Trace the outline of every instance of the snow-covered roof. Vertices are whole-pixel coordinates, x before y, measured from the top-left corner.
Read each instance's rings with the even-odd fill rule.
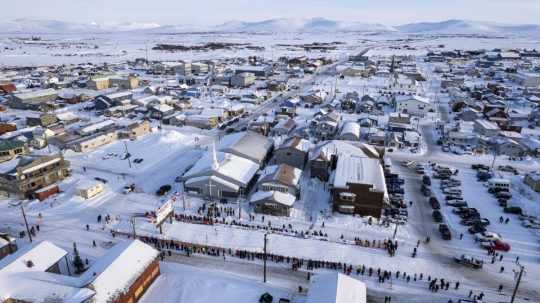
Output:
[[[398,95],[400,96],[396,96],[396,102],[404,103],[411,102],[418,102],[426,104],[430,104],[430,100],[428,98],[419,96],[417,95],[412,96],[404,95]]]
[[[277,191],[257,191],[251,196],[250,201],[250,202],[255,203],[259,201],[266,200],[271,200],[277,203],[287,206],[292,207],[292,206],[296,200],[295,196],[289,193],[285,193]]]
[[[78,120],[78,116],[71,112],[67,111],[68,112],[64,112],[56,114],[56,116],[59,120],[64,121]]]
[[[97,293],[93,298],[93,302],[98,303],[105,303],[110,302],[128,288],[152,262],[154,262],[158,256],[159,252],[150,246],[138,240],[120,242],[117,244],[106,253],[106,255],[98,259],[85,273],[82,278],[89,278],[91,288]]]
[[[308,152],[311,145],[311,143],[307,140],[300,137],[292,137],[287,139],[283,142],[279,148],[288,148],[288,147],[296,149],[301,151]]]
[[[187,179],[203,176],[211,175],[215,173],[224,176],[246,186],[259,168],[258,164],[248,159],[227,153],[220,152],[216,152],[217,167],[213,169],[213,155],[212,151],[209,151],[195,163],[195,165],[183,176]]]
[[[330,141],[326,141],[316,146],[314,150],[310,154],[310,160],[313,160],[322,157],[329,160],[331,155],[340,155],[344,154],[353,155],[361,157],[380,158],[380,153],[372,146],[367,144],[356,142],[345,141],[337,140],[332,140]]]
[[[74,303],[87,302],[95,293],[92,289],[78,287],[78,279],[71,277],[45,272],[21,272],[19,273],[0,273],[0,301],[11,299],[23,302],[53,302]]]
[[[14,96],[22,100],[37,98],[48,96],[56,95],[57,94],[56,90],[52,89],[41,89],[43,90],[39,90],[21,93],[15,94]]]
[[[340,273],[331,272],[333,273],[322,273],[314,276],[310,285],[306,301],[306,303],[367,303],[367,290],[366,285],[362,282]]]
[[[219,143],[218,147],[219,151],[230,153],[249,159],[258,163],[262,162],[273,145],[273,141],[266,137],[251,131],[247,131],[231,134],[223,137]]]
[[[336,170],[334,174],[333,185],[334,188],[348,188],[348,184],[364,184],[373,185],[373,189],[380,192],[386,192],[386,187],[384,174],[379,160],[360,156],[348,155],[345,154],[338,157]]]
[[[474,121],[483,128],[485,129],[494,130],[498,130],[499,128],[496,124],[487,120],[483,119],[478,119]]]
[[[341,131],[341,135],[346,134],[352,134],[359,137],[360,135],[360,126],[359,124],[355,122],[349,121],[344,124]]]
[[[63,257],[67,255],[67,251],[59,247],[48,241],[40,241],[22,248],[16,252],[0,260],[0,274],[11,272],[13,273],[22,272],[42,272],[47,270],[60,261]]]
[[[285,184],[289,186],[298,186],[302,172],[302,170],[292,166],[285,164],[278,165],[274,165],[266,167],[261,178],[260,177],[261,182],[266,182],[270,181],[279,182]]]
[[[79,133],[83,134],[87,134],[92,133],[100,129],[101,129],[115,125],[115,122],[112,120],[106,120],[88,125],[79,129]]]

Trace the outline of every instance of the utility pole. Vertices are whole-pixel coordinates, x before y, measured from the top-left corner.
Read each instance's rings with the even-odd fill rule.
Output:
[[[242,194],[243,190],[241,187],[240,190],[238,200],[238,217],[240,221],[241,219],[241,206]]]
[[[30,242],[32,242],[32,235],[31,235],[28,223],[25,212],[24,207],[22,202],[20,202],[18,206],[20,206],[22,214],[25,224],[29,239]],[[14,204],[13,206],[15,206]]]
[[[516,284],[514,289],[510,303],[514,303],[515,298],[519,287],[524,270],[524,266],[520,266],[520,270]]]
[[[135,217],[132,216],[130,221],[131,221],[132,226],[132,230],[133,238],[136,239],[136,230],[135,221]]]
[[[124,144],[126,156],[127,161],[128,159],[129,168],[133,168],[132,167],[130,159],[131,156],[128,150],[128,148],[126,143],[125,141],[123,142]]]
[[[263,261],[263,282],[266,283],[267,279],[267,235],[269,234],[265,233],[264,236],[264,247],[263,252],[264,250]]]
[[[184,212],[186,209],[185,193],[185,181],[183,181],[182,184],[182,194],[183,208]]]

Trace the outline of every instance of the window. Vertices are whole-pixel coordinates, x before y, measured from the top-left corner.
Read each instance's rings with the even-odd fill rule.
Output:
[[[339,194],[339,196],[342,201],[353,202],[355,201],[356,195],[352,193],[347,192],[343,192]]]

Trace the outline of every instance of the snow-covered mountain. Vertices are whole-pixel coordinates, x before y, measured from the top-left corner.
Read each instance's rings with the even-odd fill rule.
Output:
[[[87,23],[89,24],[50,20],[17,19],[9,21],[0,21],[0,33],[14,33],[37,34],[50,34],[59,33],[63,34],[68,33],[91,33],[112,32],[116,32],[140,30],[160,27],[160,25],[156,23],[145,23],[133,22],[119,23],[115,22],[101,23]]]
[[[17,19],[9,21],[0,21],[0,33],[50,34],[55,33],[94,33],[129,32],[156,33],[218,32],[282,33],[302,32],[317,33],[348,32],[387,32],[420,33],[465,34],[509,34],[540,35],[540,25],[512,25],[489,22],[483,22],[463,20],[450,20],[439,22],[424,22],[407,24],[395,27],[388,26],[378,23],[370,23],[347,21],[339,21],[322,18],[301,19],[297,18],[281,18],[254,22],[232,21],[213,26],[175,25],[162,25],[155,23],[130,22],[124,23],[115,22],[99,23],[78,23],[48,20]]]
[[[246,22],[236,21],[228,22],[213,28],[214,30],[219,31],[232,32],[230,31],[243,32],[326,32],[352,31],[361,32],[382,32],[395,31],[394,28],[382,24],[374,23],[350,22],[338,21],[322,18],[301,19],[291,18],[281,18],[279,19],[273,19],[256,22]]]
[[[431,33],[454,34],[540,34],[540,25],[514,25],[491,22],[487,22],[463,20],[446,20],[448,21],[436,22],[424,22],[407,24],[395,27],[401,32],[408,33]]]

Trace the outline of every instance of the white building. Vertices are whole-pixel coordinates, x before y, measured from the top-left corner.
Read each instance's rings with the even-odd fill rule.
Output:
[[[396,112],[407,113],[413,115],[422,117],[426,115],[427,113],[431,112],[435,112],[436,109],[434,104],[427,98],[415,95],[413,96],[396,96],[395,100],[395,104]]]

